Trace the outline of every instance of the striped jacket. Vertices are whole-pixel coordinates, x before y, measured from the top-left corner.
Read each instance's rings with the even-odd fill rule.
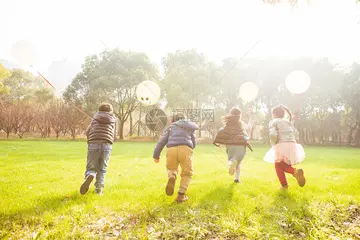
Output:
[[[100,111],[95,114],[91,123],[87,129],[86,133],[89,144],[90,143],[107,142],[112,144],[114,142],[115,138],[115,127],[116,119],[113,114],[111,114],[107,112],[102,112]]]

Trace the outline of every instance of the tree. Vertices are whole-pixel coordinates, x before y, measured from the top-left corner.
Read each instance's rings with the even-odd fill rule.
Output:
[[[276,5],[282,2],[285,2],[285,0],[283,1],[279,0],[263,0],[263,1],[265,4]],[[298,0],[286,0],[291,6],[296,6],[298,4]],[[310,0],[301,0],[305,2],[306,1],[307,4],[310,4],[311,2],[311,0]]]
[[[145,54],[133,52],[126,52],[115,49],[111,51],[104,51],[98,56],[95,55],[87,57],[81,71],[74,79],[71,84],[64,93],[64,98],[73,103],[81,103],[90,111],[95,111],[101,102],[107,101],[113,104],[114,108],[114,113],[119,121],[119,135],[121,140],[124,137],[123,132],[124,125],[133,111],[137,108],[137,103],[135,93],[136,86],[143,80],[154,80],[158,79],[158,70]]]
[[[26,104],[22,102],[18,102],[16,105],[12,105],[14,109],[13,110],[12,112],[13,126],[14,133],[16,134],[21,138],[23,137],[24,133],[28,131],[32,122],[35,117],[35,112],[33,108],[32,110],[32,105]]]
[[[14,107],[12,104],[7,104],[6,106],[1,108],[0,123],[1,128],[6,134],[7,138],[9,138],[9,136],[13,129],[13,123]]]
[[[67,110],[66,106],[64,102],[60,100],[54,100],[50,105],[48,111],[49,116],[50,124],[54,132],[55,132],[56,138],[60,138],[59,137],[62,132],[66,132],[67,128]]]
[[[67,105],[66,108],[66,118],[65,122],[67,126],[73,140],[75,140],[77,133],[79,133],[85,131],[86,128],[89,123],[89,118],[86,116],[73,106],[71,105]]]
[[[11,74],[9,70],[3,67],[3,66],[0,62],[0,80],[2,80],[8,78]]]
[[[205,105],[209,105],[211,98],[209,91],[213,90],[212,87],[218,78],[219,73],[216,65],[207,60],[204,54],[199,53],[194,50],[189,50],[185,51],[177,51],[174,53],[169,53],[162,61],[164,69],[164,77],[162,81],[162,85],[168,101],[168,106],[172,108],[201,108]]]
[[[27,100],[31,97],[33,93],[31,87],[33,79],[34,81],[34,77],[32,74],[21,69],[15,69],[11,71],[11,76],[7,78],[3,81],[4,84],[9,90],[11,98],[12,101],[17,100]]]
[[[4,85],[3,80],[11,76],[11,75],[10,71],[2,66],[2,64],[0,64],[0,104],[2,105],[3,103],[9,95],[9,91],[8,87]]]
[[[37,130],[40,131],[41,137],[42,138],[46,138],[50,136],[50,127],[51,127],[50,123],[50,119],[48,114],[47,113],[47,107],[44,105],[37,105],[37,113],[35,118],[34,121],[36,125]]]
[[[354,63],[344,80],[344,84],[343,84],[341,94],[343,97],[344,102],[343,119],[344,122],[349,129],[348,134],[348,145],[351,145],[353,141],[353,134],[357,127],[360,123],[360,100],[359,102],[360,96],[360,64]]]
[[[8,96],[7,98],[8,102],[17,101],[30,101],[35,99],[35,101],[43,103],[48,101],[54,97],[54,92],[41,77],[35,76],[31,73],[25,71],[21,69],[13,69],[10,76],[9,76],[3,80],[3,85],[7,88]]]

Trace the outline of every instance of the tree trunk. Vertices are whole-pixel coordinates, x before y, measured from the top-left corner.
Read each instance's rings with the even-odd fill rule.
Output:
[[[138,122],[137,129],[137,136],[140,136],[140,129],[141,125],[140,122],[141,124],[142,114],[142,109],[140,105],[139,112]]]
[[[360,131],[358,128],[355,134],[355,141],[356,147],[360,147]]]
[[[76,136],[76,129],[72,129],[71,132],[72,140],[75,140]]]
[[[303,144],[305,142],[304,129],[302,128],[300,128],[299,136],[300,135],[299,137],[301,138],[299,139],[301,144]]]
[[[118,131],[119,139],[122,140],[124,139],[124,137],[123,133],[125,121],[123,120],[119,120],[119,127]]]
[[[350,127],[348,136],[347,140],[348,139],[347,145],[350,146],[351,146],[353,139],[353,132],[355,128],[351,126]]]
[[[310,131],[309,134],[309,142],[314,143],[315,141],[315,137],[314,133],[312,129],[308,130]]]
[[[323,133],[324,132],[320,131],[320,143],[324,144],[324,138]]]
[[[202,136],[202,112],[201,108],[196,109],[200,111],[200,117],[199,115],[200,120],[199,125],[199,138],[203,137]]]
[[[310,143],[311,141],[311,133],[310,129],[307,129],[307,143]]]
[[[133,132],[133,122],[132,113],[133,112],[129,113],[129,117],[130,127],[130,136],[132,136]],[[138,135],[139,137],[139,134]]]
[[[338,134],[338,142],[341,148],[342,144],[342,135],[340,131]]]

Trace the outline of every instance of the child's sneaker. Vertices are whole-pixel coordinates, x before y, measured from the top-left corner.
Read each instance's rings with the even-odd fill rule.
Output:
[[[89,189],[90,185],[94,178],[94,176],[92,175],[88,175],[83,183],[80,188],[80,194],[82,194],[82,195],[87,193]]]
[[[176,198],[177,203],[182,203],[187,201],[188,199],[188,197],[184,194],[186,193],[180,193],[179,191],[178,195],[177,200]]]
[[[304,171],[301,169],[296,169],[294,174],[293,175],[296,179],[300,187],[303,187],[305,185],[306,181],[306,180],[304,176]]]
[[[281,185],[283,186],[279,187],[280,190],[288,190],[288,185]]]
[[[236,179],[235,178],[234,183],[242,183],[242,181],[238,179]]]
[[[230,165],[229,169],[229,173],[230,175],[234,175],[236,171],[236,169],[237,161],[233,160]]]
[[[101,188],[96,188],[95,191],[98,195],[102,196],[103,194],[103,189]]]
[[[173,174],[173,176],[170,176],[168,180],[168,182],[166,186],[166,193],[168,196],[172,196],[174,192],[175,182],[176,182],[176,178]]]

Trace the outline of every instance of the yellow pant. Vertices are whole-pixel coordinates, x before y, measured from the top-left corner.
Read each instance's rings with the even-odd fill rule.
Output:
[[[191,181],[193,173],[192,157],[193,151],[190,147],[184,145],[180,145],[182,146],[171,147],[167,149],[166,158],[167,156],[167,161],[166,168],[167,166],[168,177],[174,176],[176,177],[178,173],[178,167],[180,163],[181,169],[181,175],[180,173],[181,178],[179,192],[181,193],[185,193]]]

